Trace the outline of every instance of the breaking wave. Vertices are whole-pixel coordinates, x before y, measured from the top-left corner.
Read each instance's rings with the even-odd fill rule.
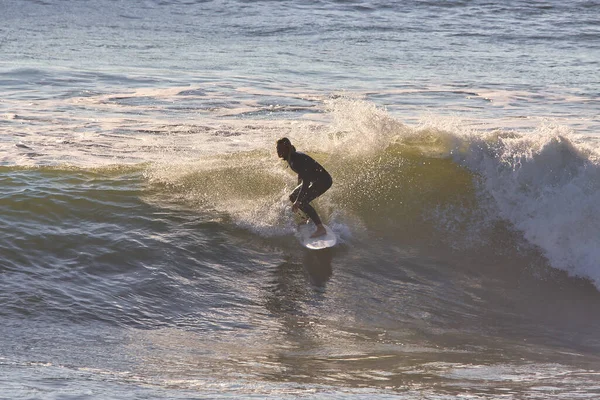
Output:
[[[600,170],[597,152],[580,144],[573,133],[549,124],[530,132],[472,130],[457,120],[426,117],[419,126],[407,126],[382,109],[362,100],[339,97],[324,102],[331,121],[323,126],[301,127],[286,133],[298,148],[311,154],[329,170],[334,178],[334,186],[316,202],[318,210],[346,241],[361,233],[393,239],[399,243],[436,245],[440,241],[454,249],[512,246],[514,251],[524,247],[535,248],[545,256],[552,267],[590,280],[600,287],[600,252],[596,243],[600,233]],[[267,237],[289,234],[295,225],[286,197],[296,183],[293,174],[275,155],[274,142],[277,137],[272,131],[268,137],[263,137],[264,149],[211,155],[198,160],[151,164],[145,173],[149,185],[148,200],[194,207],[218,218]]]

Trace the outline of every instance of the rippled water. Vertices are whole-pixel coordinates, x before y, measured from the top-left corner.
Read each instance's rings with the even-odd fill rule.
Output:
[[[0,398],[13,399],[134,398],[459,398],[596,398],[600,392],[599,292],[600,172],[598,161],[600,4],[596,1],[544,2],[435,1],[380,2],[302,1],[4,1],[0,5],[0,278]],[[315,203],[319,212],[340,238],[337,247],[319,252],[303,250],[294,236],[296,222],[286,201],[296,179],[274,154],[274,142],[283,135],[321,162],[333,175],[334,187]]]

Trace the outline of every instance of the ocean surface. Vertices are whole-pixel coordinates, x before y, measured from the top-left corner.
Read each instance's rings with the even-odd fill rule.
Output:
[[[350,399],[596,399],[600,398],[600,1],[592,0],[221,1],[217,0],[0,0],[0,399]],[[275,140],[285,136],[324,165],[333,177],[334,186],[313,204],[339,237],[338,246],[322,251],[305,250],[294,236],[297,221],[287,199],[297,179],[275,153]]]

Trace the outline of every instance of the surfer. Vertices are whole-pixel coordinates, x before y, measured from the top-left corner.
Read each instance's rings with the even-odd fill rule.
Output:
[[[277,153],[279,157],[287,161],[291,169],[298,174],[298,185],[291,194],[289,198],[293,204],[292,211],[302,210],[313,221],[317,228],[311,237],[318,237],[327,233],[317,213],[309,203],[321,195],[331,187],[332,183],[332,179],[330,175],[319,163],[309,156],[301,152],[297,152],[295,148],[288,138],[282,138],[277,141]]]

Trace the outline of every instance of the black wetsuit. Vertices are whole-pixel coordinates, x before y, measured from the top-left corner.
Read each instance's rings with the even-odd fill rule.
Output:
[[[309,203],[329,189],[332,184],[332,179],[330,175],[319,163],[309,156],[300,152],[292,151],[289,157],[288,163],[291,169],[298,174],[298,179],[303,182],[291,193],[289,198],[293,203],[297,203],[300,209],[310,217],[313,222],[317,225],[322,223],[318,215],[314,209]]]

